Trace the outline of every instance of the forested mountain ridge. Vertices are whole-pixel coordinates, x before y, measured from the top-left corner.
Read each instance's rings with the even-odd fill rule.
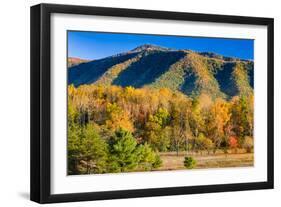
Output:
[[[201,94],[208,94],[215,98],[219,97],[226,98],[230,98],[237,95],[250,95],[253,91],[253,76],[254,66],[253,61],[227,57],[209,52],[196,52],[189,50],[177,50],[151,45],[142,45],[132,50],[105,58],[88,62],[70,67],[68,71],[68,84],[73,84],[77,86],[85,84],[109,85],[128,86],[132,86],[136,88],[141,88],[145,87],[152,88],[167,88],[180,91],[189,96],[197,96]]]

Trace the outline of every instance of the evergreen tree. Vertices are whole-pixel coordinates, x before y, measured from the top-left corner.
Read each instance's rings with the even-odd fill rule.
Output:
[[[115,132],[115,134],[109,141],[110,163],[109,170],[113,172],[124,172],[129,171],[137,167],[139,160],[139,152],[137,148],[137,143],[136,141],[130,132],[121,128]]]
[[[152,149],[149,145],[145,143],[144,145],[138,145],[135,138],[133,137],[131,133],[121,128],[116,131],[114,136],[109,140],[109,150],[110,154],[109,165],[109,171],[114,172],[126,172],[131,171],[137,168],[143,170],[150,170],[153,168],[159,167],[162,164],[158,156]]]

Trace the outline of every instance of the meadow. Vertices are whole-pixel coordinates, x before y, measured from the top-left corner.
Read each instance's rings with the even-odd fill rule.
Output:
[[[234,167],[250,167],[254,165],[254,154],[252,153],[241,152],[239,153],[231,153],[226,154],[223,152],[219,152],[216,154],[209,154],[205,151],[194,154],[182,152],[177,156],[176,152],[170,152],[160,153],[160,157],[163,162],[161,167],[160,167],[156,170],[163,170],[161,171],[172,170],[185,170],[186,168],[184,165],[184,158],[187,156],[192,156],[197,162],[196,166],[193,168],[196,169],[221,168]]]

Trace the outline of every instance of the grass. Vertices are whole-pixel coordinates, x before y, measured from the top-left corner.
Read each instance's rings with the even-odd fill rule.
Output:
[[[183,152],[179,153],[178,157],[176,153],[177,152],[169,152],[165,153],[160,153],[160,157],[163,162],[162,166],[158,169],[156,170],[175,170],[186,169],[184,166],[184,160],[185,156],[191,156],[195,159],[197,163],[194,169],[215,168],[238,167],[244,167],[253,166],[254,164],[254,157],[253,153],[247,153],[243,152],[233,153],[224,154],[223,152],[218,152],[215,154],[200,153],[192,154],[187,154]]]

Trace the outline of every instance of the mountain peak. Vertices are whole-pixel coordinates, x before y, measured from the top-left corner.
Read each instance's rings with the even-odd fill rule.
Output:
[[[149,51],[155,50],[166,51],[170,49],[163,47],[161,47],[156,45],[148,44],[145,44],[141,45],[137,47],[130,51],[134,52]]]

